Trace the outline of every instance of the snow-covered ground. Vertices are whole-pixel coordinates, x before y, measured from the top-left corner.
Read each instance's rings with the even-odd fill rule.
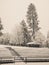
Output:
[[[9,51],[6,47],[12,48],[12,49],[23,57],[29,57],[33,58],[31,57],[35,58],[39,57],[37,58],[49,58],[49,48],[36,48],[28,47],[24,47],[14,46],[4,45],[0,45],[0,50],[1,52],[1,48],[4,53],[3,49],[5,49],[5,53],[8,52],[10,53],[10,49]]]
[[[14,46],[4,45],[0,45],[0,51],[3,53],[0,53],[0,56],[12,56],[12,55],[11,51],[7,48],[5,47],[9,47],[13,49],[14,49],[15,53],[16,52],[23,57],[27,57],[36,58],[48,58],[49,60],[49,48],[37,48],[25,47]],[[46,63],[42,62],[43,63],[39,62],[34,63],[36,62],[28,62],[30,63],[26,62],[28,63],[22,62],[14,62],[16,63],[4,64],[0,64],[3,65],[38,65],[36,64],[41,65],[39,64],[46,65],[44,64],[49,65],[49,62],[44,62]],[[5,50],[5,51],[4,52],[4,50]]]

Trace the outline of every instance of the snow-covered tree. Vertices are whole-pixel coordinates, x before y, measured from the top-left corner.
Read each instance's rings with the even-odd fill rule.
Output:
[[[38,18],[38,17],[35,6],[33,6],[35,5],[31,3],[28,8],[27,15],[27,23],[29,24],[30,28],[32,28],[33,33],[32,31],[33,39],[35,39],[35,32],[39,30],[38,23],[39,23]]]
[[[46,46],[49,47],[49,30],[47,34]]]
[[[35,39],[39,44],[40,42],[41,47],[45,47],[46,45],[46,39],[44,35],[39,31],[37,33],[36,31],[35,37],[36,35]]]
[[[27,42],[28,43],[30,40],[30,36],[28,32],[26,24],[24,20],[22,20],[20,24],[21,24],[21,28],[23,36],[23,40],[22,38],[23,42],[23,43],[25,46]]]
[[[1,23],[2,23],[1,18],[0,19],[0,36],[3,34],[1,30],[3,29],[3,27]]]

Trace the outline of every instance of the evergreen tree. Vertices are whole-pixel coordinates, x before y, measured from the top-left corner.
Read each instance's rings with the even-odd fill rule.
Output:
[[[23,44],[26,45],[26,43],[30,41],[29,38],[30,40],[29,36],[30,37],[28,32],[26,24],[24,20],[21,21],[21,26],[23,37]]]
[[[1,23],[1,17],[0,19],[0,37],[2,35],[2,31],[1,31],[3,28],[2,24]]]
[[[33,6],[35,5],[31,3],[28,8],[27,15],[27,23],[29,24],[30,28],[32,28],[33,33],[32,31],[33,39],[35,39],[35,32],[39,30],[38,23],[38,21],[39,23],[38,18],[35,6]]]

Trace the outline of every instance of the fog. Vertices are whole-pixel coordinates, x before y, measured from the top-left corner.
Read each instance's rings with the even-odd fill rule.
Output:
[[[13,33],[13,29],[14,30],[16,26],[19,26],[17,24],[21,22],[22,19],[25,19],[26,21],[26,16],[27,12],[26,14],[28,6],[30,3],[33,3],[36,7],[38,15],[39,18],[38,18],[40,22],[39,23],[40,28],[41,27],[40,31],[46,36],[47,33],[49,29],[49,0],[0,0],[0,16],[2,20],[2,22],[4,29],[3,31],[6,32]]]

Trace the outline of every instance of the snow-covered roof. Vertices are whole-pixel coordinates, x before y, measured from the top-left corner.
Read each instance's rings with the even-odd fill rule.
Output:
[[[41,44],[35,41],[33,42],[26,43],[28,44],[26,45],[33,44]]]

